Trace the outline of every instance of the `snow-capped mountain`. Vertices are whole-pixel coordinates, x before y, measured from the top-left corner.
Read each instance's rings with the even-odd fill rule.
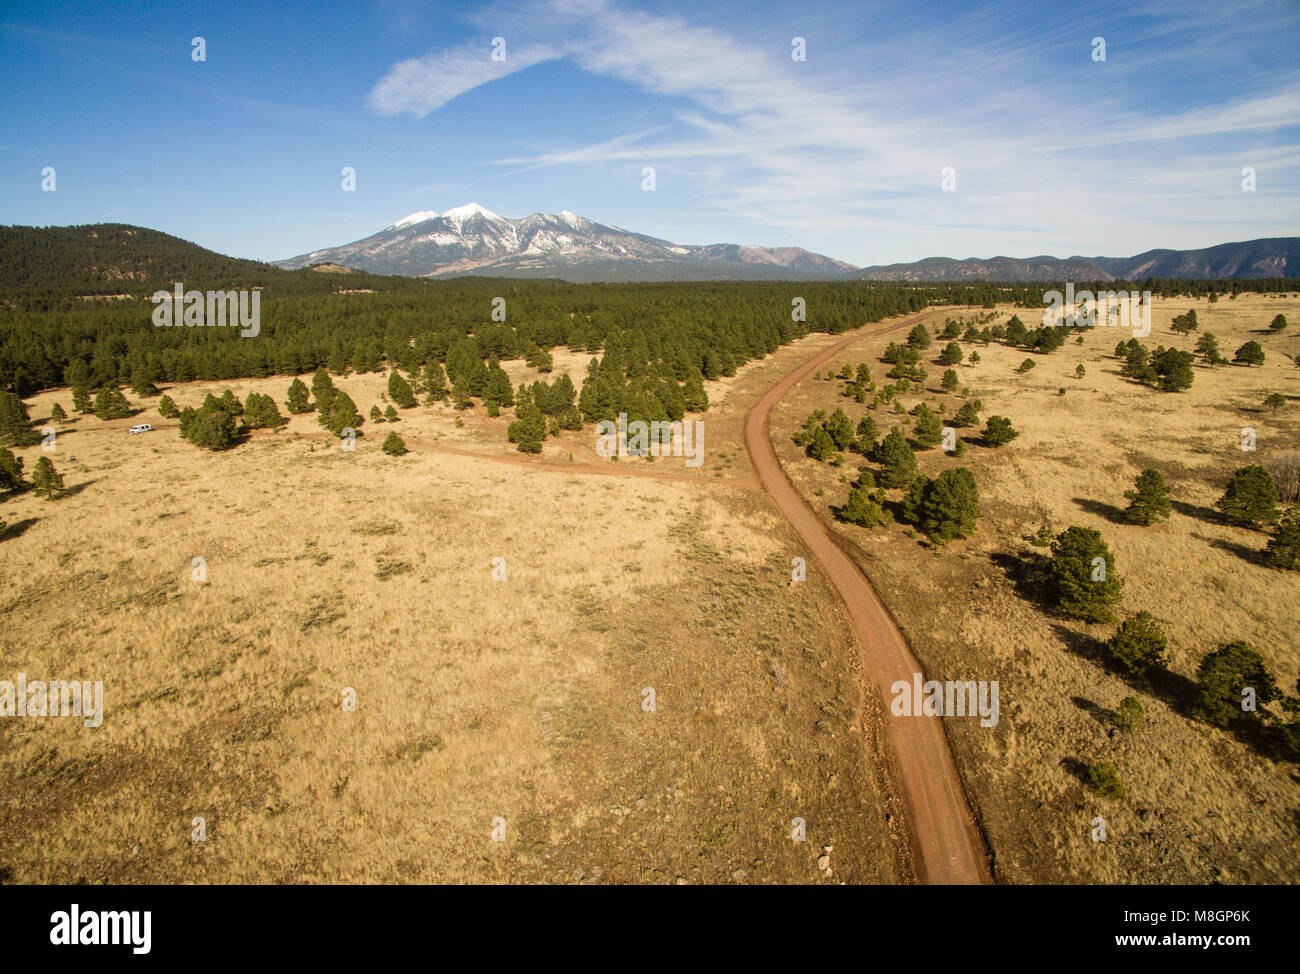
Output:
[[[504,218],[473,202],[447,211],[417,211],[362,240],[277,262],[281,268],[294,269],[329,263],[376,273],[434,277],[467,274],[514,277],[556,277],[574,281],[704,280],[713,279],[836,279],[854,266],[794,247],[770,248],[724,244],[686,246],[598,223],[565,210],[558,214],[536,213],[521,219]]]

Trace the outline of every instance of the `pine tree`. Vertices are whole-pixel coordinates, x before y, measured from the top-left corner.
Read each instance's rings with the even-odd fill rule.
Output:
[[[1249,341],[1238,348],[1234,356],[1234,361],[1250,366],[1263,364],[1265,360],[1265,354],[1261,345],[1254,341]]]
[[[827,421],[825,425],[826,432],[830,435],[836,449],[841,450],[848,449],[853,443],[855,439],[855,432],[851,421],[841,408],[837,408]]]
[[[1112,608],[1122,597],[1123,582],[1116,573],[1113,556],[1100,533],[1095,529],[1073,526],[1060,533],[1053,544],[1049,571],[1053,592],[1058,608],[1067,616],[1093,622],[1114,622]]]
[[[399,416],[394,406],[390,404],[386,408],[384,412],[384,419],[389,422],[396,422],[399,420]]]
[[[929,332],[922,323],[918,323],[913,327],[908,336],[908,345],[917,350],[923,350],[929,347],[932,342]]]
[[[1300,568],[1300,508],[1289,508],[1281,517],[1274,534],[1267,544],[1264,554],[1265,562],[1277,568],[1289,570]]]
[[[1196,353],[1202,356],[1203,360],[1206,364],[1213,365],[1223,364],[1226,360],[1222,357],[1216,336],[1210,332],[1200,334],[1195,349]]]
[[[58,496],[64,489],[63,476],[58,474],[50,458],[43,455],[38,459],[32,475],[32,486],[35,493],[49,500]]]
[[[86,388],[78,386],[72,388],[71,392],[74,411],[84,414],[89,414],[92,410],[92,405],[90,395]]]
[[[859,485],[851,489],[844,505],[836,511],[836,515],[840,520],[870,528],[880,526],[890,522],[892,518],[883,508],[867,487]]]
[[[884,438],[874,452],[872,459],[882,467],[881,482],[883,486],[892,488],[903,487],[912,483],[919,471],[919,464],[900,427],[895,427]]]
[[[311,385],[311,392],[314,399],[319,422],[323,425],[327,424],[334,400],[338,393],[328,372],[323,368],[318,368],[314,374]]]
[[[158,412],[161,417],[170,419],[179,417],[179,410],[175,403],[169,395],[163,395],[158,404]]]
[[[417,405],[416,397],[408,383],[395,368],[389,375],[387,385],[388,395],[396,405],[402,408],[411,408]]]
[[[345,436],[345,430],[349,429],[356,430],[363,424],[354,402],[346,392],[339,390],[333,400],[326,426],[335,435],[341,438]]]
[[[1158,520],[1169,518],[1171,511],[1171,492],[1159,471],[1152,469],[1144,469],[1135,480],[1135,489],[1125,492],[1124,496],[1131,501],[1125,512],[1125,518],[1133,524],[1149,525]]]
[[[109,420],[125,418],[131,415],[131,408],[128,402],[117,387],[106,387],[97,393],[94,403],[94,415],[101,420]]]
[[[286,404],[289,413],[296,415],[311,412],[314,408],[309,402],[309,390],[299,377],[295,377],[288,389]]]
[[[978,488],[972,472],[965,468],[954,468],[941,472],[934,480],[926,482],[922,494],[918,526],[932,538],[942,543],[958,537],[966,537],[974,532],[980,515]]]
[[[389,432],[382,444],[381,449],[387,454],[397,456],[401,456],[408,452],[404,442],[400,436],[395,432]]]
[[[18,396],[10,392],[0,390],[0,445],[27,446],[37,441],[38,437],[32,426],[27,407]]]
[[[819,425],[814,428],[806,450],[807,455],[816,461],[827,461],[833,458],[836,452],[835,441],[824,425]]]
[[[1273,332],[1279,332],[1283,330],[1287,327],[1287,321],[1284,315],[1279,313],[1272,320],[1269,326],[1269,330]]]
[[[856,441],[853,448],[864,455],[869,454],[877,445],[878,432],[876,422],[872,416],[866,415],[859,423],[856,429]]]
[[[967,400],[958,410],[952,422],[954,427],[972,427],[979,424],[980,401],[976,400]]]
[[[1230,518],[1242,523],[1252,525],[1272,524],[1278,522],[1279,514],[1277,504],[1279,499],[1275,485],[1269,472],[1262,466],[1254,465],[1237,470],[1232,476],[1222,497],[1215,503],[1215,507]]]
[[[1015,430],[1007,418],[995,415],[987,419],[983,434],[983,438],[986,444],[993,447],[999,447],[1018,437],[1019,432]]]
[[[17,456],[9,449],[0,447],[0,491],[7,493],[18,492],[27,486],[23,473],[23,458]]]
[[[941,353],[938,359],[938,364],[949,366],[959,364],[964,360],[964,354],[962,348],[955,340],[948,344]]]
[[[918,408],[917,415],[917,421],[913,429],[913,433],[918,443],[924,447],[932,447],[938,445],[942,439],[942,426],[939,416],[923,402]]]
[[[1162,390],[1171,392],[1184,391],[1192,385],[1194,378],[1192,366],[1194,358],[1191,353],[1171,348],[1159,348],[1152,359],[1152,367],[1158,379],[1158,385]]]
[[[516,409],[517,419],[509,425],[507,432],[509,441],[516,443],[519,452],[540,453],[547,432],[546,417],[538,407],[530,402],[521,402]]]
[[[63,408],[59,403],[55,402],[51,408],[50,421],[60,424],[64,424],[67,420],[67,414]]]
[[[372,423],[380,423],[384,421],[383,415],[377,404],[371,406],[371,408],[369,416]]]
[[[941,380],[941,388],[946,392],[950,393],[955,392],[959,385],[959,378],[955,370],[951,369],[947,369],[944,373]]]
[[[1075,374],[1077,378],[1082,379],[1086,374],[1086,367],[1081,363],[1076,366]]]
[[[1223,645],[1203,658],[1197,673],[1198,690],[1194,707],[1196,715],[1217,727],[1226,728],[1235,720],[1246,719],[1249,712],[1243,710],[1244,688],[1252,688],[1256,705],[1265,705],[1279,698],[1281,692],[1261,657],[1246,641],[1235,641]]]
[[[1121,624],[1107,645],[1109,656],[1118,668],[1128,673],[1136,675],[1166,664],[1167,637],[1150,612],[1143,610]]]

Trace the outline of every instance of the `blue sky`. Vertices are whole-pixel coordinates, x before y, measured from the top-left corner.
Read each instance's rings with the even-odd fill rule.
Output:
[[[151,226],[232,255],[270,260],[353,241],[417,210],[443,211],[472,200],[507,217],[562,210],[683,243],[727,242],[798,246],[861,265],[943,256],[1130,255],[1154,247],[1185,248],[1300,231],[1300,2],[1054,3],[655,3],[578,0],[461,4],[384,1],[364,4],[44,4],[0,7],[0,223],[51,225],[113,221]],[[1241,191],[1241,169],[1256,169],[1256,192]],[[41,192],[41,171],[54,166],[57,190]],[[345,165],[356,169],[356,192],[340,189]],[[956,170],[956,192],[941,191],[941,170]],[[806,61],[790,58],[795,36],[806,38]],[[195,35],[206,41],[206,62],[190,58]],[[1093,61],[1093,37],[1106,39],[1106,61]],[[655,192],[641,190],[645,166],[655,168]],[[505,61],[490,58],[495,37],[505,40]]]

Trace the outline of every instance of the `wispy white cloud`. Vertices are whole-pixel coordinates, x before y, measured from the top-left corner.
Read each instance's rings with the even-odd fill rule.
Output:
[[[716,216],[786,238],[751,242],[796,243],[854,261],[909,259],[937,252],[954,254],[1124,252],[1270,234],[1300,217],[1300,139],[1300,75],[1285,66],[1260,66],[1210,101],[1191,99],[1174,110],[1142,96],[1145,73],[1172,62],[1179,45],[1206,64],[1216,37],[1239,37],[1267,4],[1228,9],[1199,0],[1175,9],[1142,8],[1142,30],[1110,34],[1110,61],[1096,65],[1088,59],[1089,39],[1108,30],[1090,11],[1069,10],[1045,29],[1039,24],[1018,27],[1005,5],[983,8],[897,36],[840,44],[834,36],[813,38],[808,63],[791,63],[787,49],[744,39],[742,33],[603,0],[552,0],[482,15],[482,23],[511,19],[520,35],[541,39],[533,50],[511,51],[507,63],[489,61],[486,46],[453,49],[395,65],[370,93],[372,107],[423,116],[465,91],[545,60],[562,57],[583,70],[670,100],[664,124],[585,144],[561,145],[490,160],[515,174],[532,168],[656,164],[697,180]],[[1241,164],[1267,168],[1271,206],[1232,194]],[[940,192],[940,169],[957,168],[958,192]],[[1185,229],[1191,216],[1199,229],[1197,239],[1170,239],[1170,227]],[[1060,72],[1035,72],[1046,50],[1062,61]],[[644,229],[667,235],[670,226]]]

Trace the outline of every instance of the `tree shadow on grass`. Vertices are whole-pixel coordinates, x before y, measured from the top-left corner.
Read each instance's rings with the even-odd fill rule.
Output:
[[[1044,612],[1051,612],[1055,609],[1051,601],[1047,573],[1048,557],[1034,552],[1021,556],[1003,552],[996,552],[989,558],[995,566],[1001,569],[1004,575],[1012,584],[1018,596]]]
[[[1226,525],[1231,523],[1225,516],[1215,509],[1174,499],[1170,501],[1172,509],[1182,515],[1216,525]]]
[[[1268,567],[1263,556],[1264,549],[1255,549],[1231,540],[1217,538],[1205,539],[1209,546],[1235,555],[1249,563],[1262,567]]]
[[[1063,757],[1059,763],[1060,767],[1079,781],[1085,788],[1090,787],[1091,781],[1089,774],[1089,766],[1084,762],[1072,757]]]
[[[41,519],[36,518],[27,518],[9,525],[6,530],[0,530],[0,541],[11,539],[22,535]]]
[[[1097,515],[1114,524],[1129,524],[1123,509],[1107,503],[1087,498],[1076,497],[1072,499],[1074,503],[1087,512]]]
[[[95,478],[66,488],[60,493],[60,497],[68,497],[77,495],[93,484],[99,481]]]
[[[1086,698],[1077,695],[1070,698],[1077,707],[1091,716],[1104,728],[1109,729],[1114,725],[1115,717],[1114,712],[1105,708]]]

